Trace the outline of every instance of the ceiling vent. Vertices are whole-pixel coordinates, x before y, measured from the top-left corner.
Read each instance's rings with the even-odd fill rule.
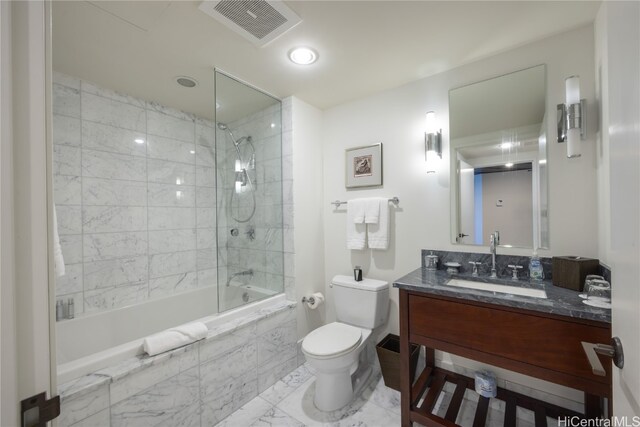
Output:
[[[281,1],[255,0],[204,0],[198,8],[258,46],[263,47],[301,22],[301,18]]]

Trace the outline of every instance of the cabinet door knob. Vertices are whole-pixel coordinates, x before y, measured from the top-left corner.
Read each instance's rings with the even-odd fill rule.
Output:
[[[622,369],[624,365],[624,356],[622,344],[618,337],[613,337],[610,345],[582,342],[582,345],[592,369],[593,374],[600,376],[605,376],[606,374],[604,368],[597,355],[599,354],[612,358],[614,365],[620,369]]]

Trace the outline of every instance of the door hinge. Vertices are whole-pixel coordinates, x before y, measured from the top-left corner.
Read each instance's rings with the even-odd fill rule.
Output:
[[[60,415],[60,396],[55,396],[50,399],[46,400],[46,391],[39,394],[28,398],[21,401],[21,427],[45,427],[46,423],[54,419]]]

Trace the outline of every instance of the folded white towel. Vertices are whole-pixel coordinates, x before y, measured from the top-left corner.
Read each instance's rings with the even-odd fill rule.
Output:
[[[59,235],[58,230],[58,223],[57,219],[56,208],[54,204],[53,219],[53,241],[54,269],[56,277],[64,276],[66,272],[63,254],[60,243]]]
[[[346,227],[347,245],[348,249],[361,250],[365,248],[366,234],[366,226],[364,223],[364,204],[359,201],[353,200],[349,200],[347,203],[347,222]],[[355,218],[356,214],[362,217],[362,221],[356,223]]]
[[[379,208],[379,220],[377,224],[368,224],[367,229],[368,246],[372,249],[379,249],[384,250],[388,249],[389,243],[390,214],[389,210],[390,210],[388,199],[378,198]]]
[[[193,322],[178,327],[169,329],[145,338],[143,344],[143,350],[151,356],[171,350],[191,343],[205,338],[208,333],[208,328],[203,322]]]
[[[365,214],[364,222],[367,224],[377,224],[379,220],[380,211],[381,207],[381,201],[386,201],[388,200],[385,198],[374,197],[376,198],[368,198],[364,199],[364,216]]]
[[[352,218],[352,223],[360,224],[365,222],[365,212],[366,202],[368,199],[361,198],[359,199],[348,200],[347,205],[348,215],[350,214]]]

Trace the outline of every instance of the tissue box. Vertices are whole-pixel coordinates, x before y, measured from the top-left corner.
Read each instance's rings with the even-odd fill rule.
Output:
[[[552,257],[552,283],[556,286],[570,289],[581,292],[584,286],[585,277],[590,274],[599,274],[599,260],[590,258],[571,256]]]

